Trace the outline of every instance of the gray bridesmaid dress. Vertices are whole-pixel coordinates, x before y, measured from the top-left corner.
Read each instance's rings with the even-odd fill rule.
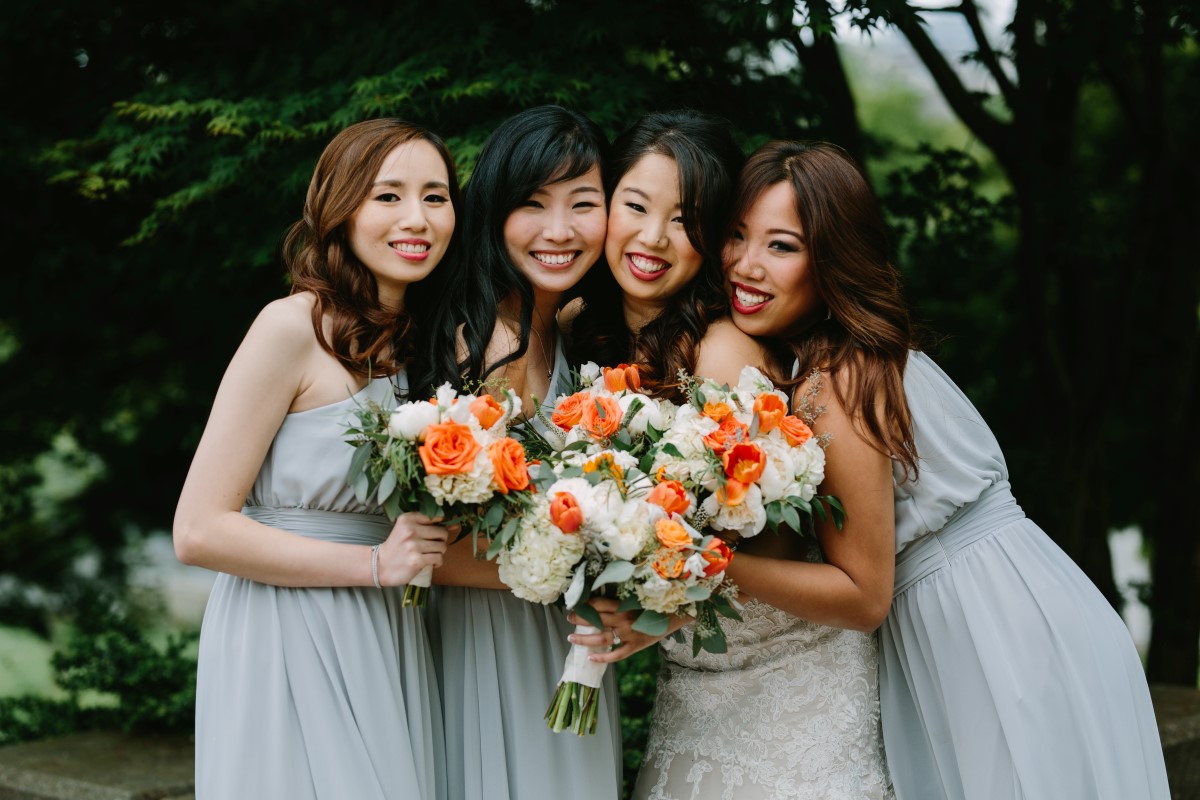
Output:
[[[886,755],[898,800],[1006,800],[1018,798],[1065,800],[1166,800],[1170,797],[1161,747],[1144,671],[1126,625],[1082,571],[1036,524],[1026,518],[1011,494],[1006,464],[995,438],[968,399],[930,358],[914,351],[909,358],[904,381],[920,463],[919,480],[906,482],[899,467],[895,477],[897,563],[893,607],[881,629],[880,695]]]
[[[443,693],[449,796],[454,800],[536,800],[556,798],[575,800],[616,800],[620,795],[622,759],[615,667],[607,669],[601,691],[602,704],[595,734],[582,736],[568,732],[554,733],[543,718],[561,674],[570,645],[566,638],[574,629],[561,608],[524,601],[507,591],[433,585],[429,598],[429,629]],[[549,402],[569,386],[568,368],[560,340],[557,345]],[[541,421],[534,418],[529,424],[539,430]]]
[[[222,573],[216,579],[203,619],[199,651],[196,710],[196,796],[198,800],[402,800],[443,800],[447,797],[440,698],[424,622],[418,610],[401,608],[402,588],[291,588],[269,585]],[[394,401],[391,381],[376,378],[355,396],[334,404],[288,415],[277,433],[242,512],[265,524],[322,540],[369,545],[384,541],[393,526],[376,506],[359,503],[345,480],[353,450],[344,440],[355,403],[369,398],[385,405]]]

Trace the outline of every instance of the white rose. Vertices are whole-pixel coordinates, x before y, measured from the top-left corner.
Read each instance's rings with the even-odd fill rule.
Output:
[[[436,406],[427,402],[408,402],[397,407],[389,416],[388,429],[390,435],[412,441],[423,441],[426,430],[430,425],[438,422],[438,410]]]
[[[600,366],[590,361],[581,366],[579,374],[583,387],[591,386],[600,376],[601,374]]]
[[[641,401],[641,405],[629,422],[628,429],[633,433],[639,435],[645,434],[648,426],[652,426],[659,430],[663,430],[663,421],[659,404],[645,395],[630,393],[625,394],[617,400],[622,411],[623,417],[627,414],[635,398]]]

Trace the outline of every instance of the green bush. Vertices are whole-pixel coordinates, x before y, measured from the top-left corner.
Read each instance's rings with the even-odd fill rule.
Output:
[[[630,797],[643,756],[648,735],[657,685],[657,676],[660,663],[659,647],[653,647],[639,652],[617,664],[617,679],[619,688],[623,753],[623,778],[622,797]]]
[[[101,728],[118,729],[130,732],[192,732],[194,721],[196,660],[192,650],[198,634],[191,632],[170,635],[161,647],[154,644],[123,605],[111,601],[96,600],[80,603],[81,610],[66,644],[52,656],[55,683],[69,695],[63,700],[28,695],[0,699],[0,745]]]

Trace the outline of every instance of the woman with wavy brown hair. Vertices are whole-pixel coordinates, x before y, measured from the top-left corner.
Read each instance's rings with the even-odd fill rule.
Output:
[[[972,404],[931,358],[917,349],[878,201],[857,165],[840,149],[827,143],[773,142],[753,153],[741,175],[726,265],[736,326],[772,347],[780,369],[795,376],[794,397],[807,410],[825,409],[811,421],[815,431],[832,434],[822,492],[840,496],[848,513],[844,530],[819,532],[826,564],[767,564],[743,548],[728,573],[743,591],[809,621],[871,630],[879,625],[882,726],[889,768],[900,800],[1015,800],[1019,798],[1169,798],[1164,762],[1144,672],[1124,622],[1080,569],[1016,504],[999,444]]]
[[[455,342],[431,340],[419,314],[432,302],[421,287],[452,247],[458,191],[454,165],[442,141],[428,130],[398,119],[376,119],[352,125],[333,138],[316,164],[303,212],[285,240],[293,291],[262,309],[228,366],[178,502],[174,524],[175,551],[182,562],[219,571],[204,615],[199,651],[196,710],[196,796],[202,800],[237,798],[446,798],[446,782],[439,692],[420,611],[402,607],[401,587],[425,566],[441,564],[447,531],[421,515],[409,512],[391,524],[376,503],[357,499],[346,478],[353,450],[343,438],[358,402],[389,404],[407,396],[410,373],[428,385],[439,378],[421,354],[453,349]]]

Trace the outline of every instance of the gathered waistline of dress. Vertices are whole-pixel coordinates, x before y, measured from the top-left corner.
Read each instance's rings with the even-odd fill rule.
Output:
[[[927,534],[910,544],[897,556],[893,597],[898,596],[916,582],[946,566],[954,555],[992,534],[1002,527],[1025,518],[1025,514],[1012,495],[1010,484],[1006,481],[1000,481],[988,487],[975,501],[968,503],[951,516],[940,530]]]
[[[246,505],[241,511],[244,515],[259,522],[311,538],[340,543],[375,545],[384,541],[390,532],[393,523],[384,515],[332,511],[307,508]]]

